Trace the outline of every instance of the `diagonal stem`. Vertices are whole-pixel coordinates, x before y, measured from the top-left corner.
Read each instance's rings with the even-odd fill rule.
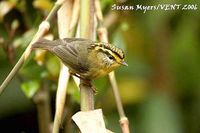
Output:
[[[2,94],[4,90],[7,86],[17,73],[21,67],[22,67],[24,63],[28,58],[31,53],[31,48],[33,43],[35,42],[41,37],[49,30],[50,26],[49,22],[55,15],[57,11],[61,6],[63,2],[63,0],[58,0],[55,4],[53,8],[45,20],[41,23],[37,32],[28,46],[18,61],[9,74],[3,82],[0,87],[0,95]]]
[[[110,73],[109,74],[109,79],[111,84],[115,99],[115,101],[117,105],[118,112],[120,117],[120,122],[119,120],[121,127],[121,128],[123,132],[123,133],[127,133],[131,132],[129,130],[129,123],[128,119],[125,114],[122,104],[118,89],[118,87],[114,71]],[[95,0],[95,2],[96,14],[99,26],[98,29],[98,35],[101,42],[107,42],[108,44],[108,40],[107,29],[104,27],[103,22],[103,17],[101,9],[100,2],[99,0]]]

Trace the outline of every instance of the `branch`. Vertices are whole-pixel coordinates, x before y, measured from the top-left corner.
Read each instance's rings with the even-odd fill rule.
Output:
[[[88,81],[85,81],[81,79],[80,82],[80,86],[79,84],[81,96],[81,111],[85,111],[94,110],[94,92],[92,88],[90,87],[92,86],[91,83],[92,85],[91,80],[89,84],[88,85]]]
[[[22,55],[14,67],[6,78],[3,82],[0,87],[0,96],[4,90],[7,86],[17,73],[24,63],[28,58],[31,52],[31,48],[33,43],[35,42],[41,37],[48,31],[49,31],[50,27],[49,21],[54,17],[57,11],[61,6],[64,0],[58,0],[55,4],[53,8],[50,12],[46,19],[41,23],[37,32]]]

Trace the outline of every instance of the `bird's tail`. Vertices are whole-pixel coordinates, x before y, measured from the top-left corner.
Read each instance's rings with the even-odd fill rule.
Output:
[[[38,41],[33,44],[32,45],[32,49],[40,48],[45,50],[49,50],[50,49],[54,46],[56,45],[54,41],[52,41],[45,39],[39,39]]]

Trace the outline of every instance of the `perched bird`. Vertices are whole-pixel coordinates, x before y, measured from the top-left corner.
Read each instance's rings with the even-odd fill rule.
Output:
[[[69,68],[70,73],[80,78],[87,80],[91,80],[105,75],[112,71],[117,67],[121,65],[129,66],[124,61],[125,56],[123,51],[115,46],[107,43],[91,41],[91,40],[79,38],[66,38],[64,39],[60,39],[52,41],[44,39],[40,39],[35,43],[32,46],[33,49],[38,48],[42,49],[47,50],[54,54],[61,59],[64,64]]]

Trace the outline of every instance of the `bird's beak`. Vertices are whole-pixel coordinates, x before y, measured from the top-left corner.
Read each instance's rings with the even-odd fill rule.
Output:
[[[124,66],[128,66],[128,64],[124,61],[118,63],[122,65]]]

